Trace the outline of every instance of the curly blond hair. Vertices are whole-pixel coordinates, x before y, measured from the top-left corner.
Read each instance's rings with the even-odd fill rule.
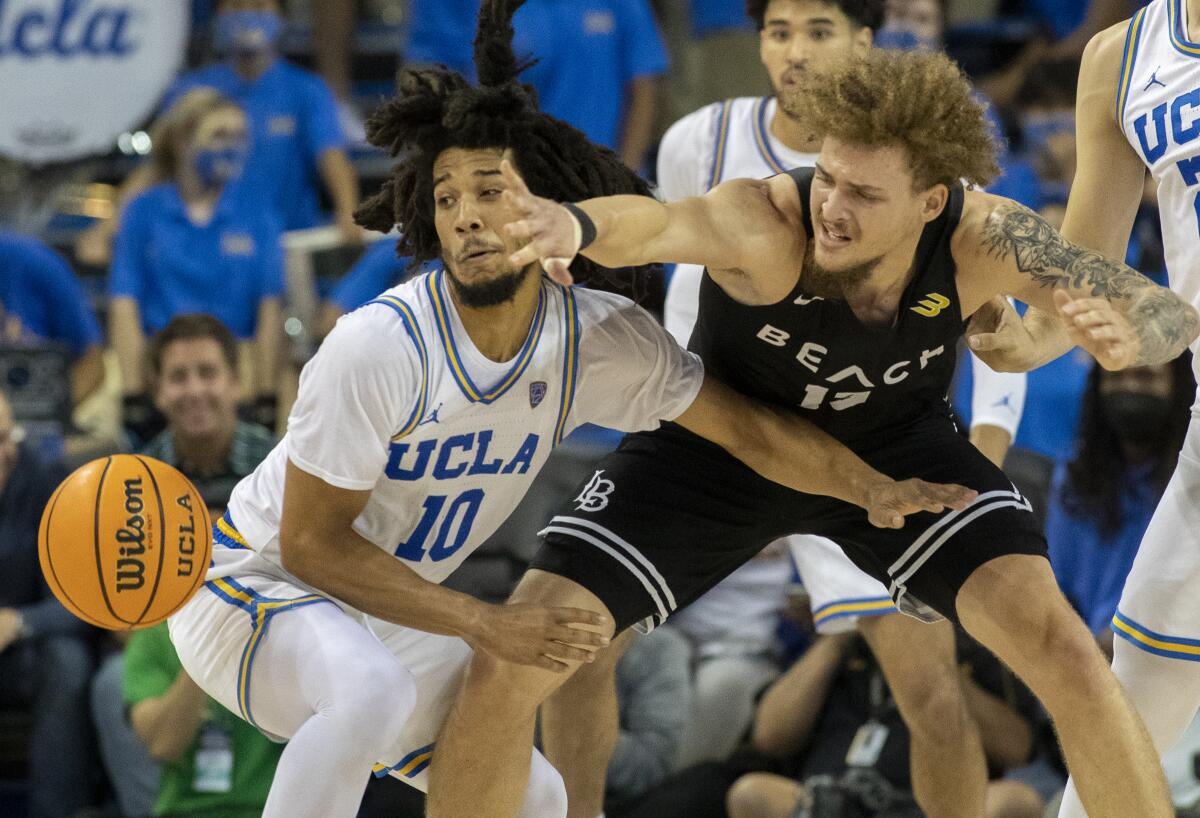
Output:
[[[941,183],[950,186],[961,180],[983,187],[1000,174],[997,162],[998,144],[983,103],[976,97],[969,81],[955,63],[941,53],[872,48],[868,53],[832,70],[813,75],[780,98],[784,110],[820,134],[851,144],[872,147],[899,146],[907,153],[916,191]]]

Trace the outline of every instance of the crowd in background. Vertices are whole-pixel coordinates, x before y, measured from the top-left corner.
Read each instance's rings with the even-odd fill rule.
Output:
[[[139,451],[175,465],[195,482],[215,515],[283,433],[299,366],[339,317],[416,272],[396,255],[396,238],[367,235],[353,223],[353,208],[379,179],[380,158],[363,143],[365,114],[387,85],[365,78],[355,37],[375,14],[402,12],[395,61],[446,64],[470,76],[476,0],[345,0],[288,4],[278,0],[193,0],[193,59],[148,124],[150,155],[110,184],[113,217],[32,235],[0,230],[0,377],[0,634],[0,815],[52,816],[259,815],[281,748],[206,697],[183,672],[163,626],[134,634],[100,634],[70,616],[51,596],[38,572],[36,538],[40,509],[68,468],[110,451]],[[608,772],[608,816],[787,818],[809,800],[813,815],[857,769],[874,768],[892,790],[871,815],[912,816],[906,732],[876,662],[854,631],[818,637],[786,551],[771,549],[652,635],[636,638],[617,670],[622,734]],[[1109,623],[1142,534],[1174,468],[1195,391],[1188,360],[1110,374],[1077,350],[1029,375],[1028,394],[1010,460],[1044,519],[1054,571],[1068,598],[1109,651],[1114,635]],[[742,0],[529,0],[515,17],[515,51],[538,59],[523,77],[536,88],[542,109],[573,124],[650,178],[658,139],[672,121],[719,98],[770,93]],[[939,0],[888,0],[886,22],[874,37],[884,47],[947,49],[978,82],[1006,145],[999,191],[1060,224],[1074,168],[1074,82],[1087,36],[1135,10],[1123,0],[1010,0],[966,11]],[[1009,671],[960,634],[963,681],[992,767],[988,818],[1041,816],[1064,782],[1063,766],[1043,712]],[[614,440],[594,429],[567,442],[514,516],[450,582],[492,600],[503,599],[534,551],[539,518]],[[1147,274],[1165,276],[1153,191],[1148,189],[1129,250],[1129,262]],[[1180,810],[1200,802],[1200,731],[1192,730],[1168,765]],[[421,815],[420,797],[394,781],[378,780],[368,790],[363,815]],[[289,27],[320,29],[306,68],[283,53]],[[970,365],[961,367],[952,405],[969,422]],[[323,226],[329,236],[318,253],[288,239]],[[864,729],[885,737],[864,756]],[[306,262],[318,275],[294,275],[296,255]]]

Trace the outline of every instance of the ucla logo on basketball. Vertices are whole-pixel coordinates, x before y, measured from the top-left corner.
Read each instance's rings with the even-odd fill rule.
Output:
[[[0,0],[0,55],[17,54],[26,57],[52,56],[63,58],[85,55],[92,57],[125,57],[139,46],[134,38],[131,9],[126,4],[95,2],[91,0],[64,0],[13,10],[10,0]]]
[[[124,505],[126,516],[125,524],[116,531],[115,538],[122,546],[117,550],[121,557],[116,561],[117,573],[117,581],[116,588],[117,592],[137,590],[143,587],[145,580],[145,566],[143,558],[145,551],[145,519],[143,513],[145,506],[142,477],[124,480]]]

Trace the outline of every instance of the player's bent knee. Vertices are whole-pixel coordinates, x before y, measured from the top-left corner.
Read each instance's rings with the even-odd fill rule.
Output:
[[[566,818],[568,810],[568,802],[565,784],[561,775],[540,753],[535,752],[533,756],[528,787],[525,800],[518,818]]]
[[[566,670],[558,671],[506,661],[482,652],[476,652],[472,659],[467,683],[470,688],[490,698],[489,705],[506,706],[521,709],[536,707],[547,698],[570,677],[579,665],[574,663]],[[491,698],[493,690],[497,696]]]
[[[970,717],[959,677],[936,672],[924,680],[910,680],[904,690],[894,689],[894,694],[901,705],[901,711],[906,723],[914,737],[941,743],[956,743],[967,733],[965,726]]]

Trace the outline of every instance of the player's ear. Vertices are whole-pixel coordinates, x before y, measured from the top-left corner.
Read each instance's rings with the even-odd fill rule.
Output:
[[[937,183],[920,194],[922,205],[922,219],[927,223],[932,221],[940,215],[949,199],[949,190],[947,186],[941,183]]]

